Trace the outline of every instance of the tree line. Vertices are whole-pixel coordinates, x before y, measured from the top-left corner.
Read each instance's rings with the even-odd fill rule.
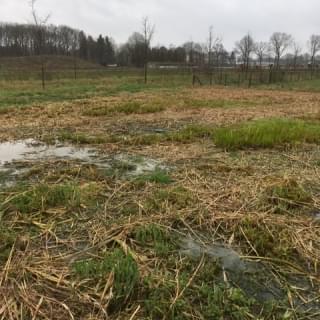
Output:
[[[189,41],[180,46],[150,46],[154,30],[145,30],[151,25],[144,21],[145,25],[140,32],[134,32],[125,44],[119,45],[109,36],[100,36],[96,39],[82,31],[65,26],[48,25],[44,23],[40,25],[32,24],[22,24],[0,23],[0,56],[12,57],[19,56],[46,55],[65,55],[77,57],[103,65],[112,65],[144,67],[146,63],[146,59],[150,62],[158,63],[179,64],[222,66],[241,64],[245,69],[254,64],[260,66],[264,64],[272,64],[278,68],[282,64],[290,65],[294,68],[308,64],[313,67],[317,67],[317,57],[320,50],[320,35],[311,35],[308,44],[308,52],[303,52],[302,47],[291,35],[279,32],[273,33],[268,42],[255,41],[251,35],[247,34],[235,44],[235,48],[231,52],[225,49],[222,39],[214,35],[212,26],[209,29],[207,41],[203,43]]]
[[[129,66],[144,67],[145,57],[145,37],[140,33],[136,32],[131,35],[126,43],[118,47],[114,40],[109,36],[100,36],[96,39],[82,31],[71,28],[67,26],[44,25],[38,26],[34,24],[24,24],[0,23],[0,56],[5,57],[31,56],[36,55],[61,55],[74,56],[103,65],[117,64],[125,66]],[[161,62],[183,63],[186,59],[186,48],[182,47],[168,47],[162,46],[149,48],[148,44],[148,55],[150,61]]]

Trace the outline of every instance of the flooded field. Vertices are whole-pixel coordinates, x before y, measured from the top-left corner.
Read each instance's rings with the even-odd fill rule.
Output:
[[[320,319],[320,200],[320,94],[313,92],[252,90],[216,87],[193,89],[183,88],[148,90],[134,93],[121,92],[108,96],[61,102],[31,103],[22,109],[9,107],[0,114],[0,319],[224,319],[229,320],[270,319]]]

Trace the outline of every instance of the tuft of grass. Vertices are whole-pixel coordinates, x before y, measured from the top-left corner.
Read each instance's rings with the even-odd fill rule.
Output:
[[[113,165],[113,169],[116,170],[121,171],[119,172],[123,173],[130,171],[133,171],[137,169],[137,165],[124,160],[118,160],[120,161],[115,161]]]
[[[148,182],[162,184],[169,184],[173,182],[172,178],[170,177],[166,171],[160,169],[156,169],[155,171],[149,174],[142,175],[136,178],[135,181],[135,182],[140,183],[144,183]]]
[[[222,285],[211,286],[204,283],[200,288],[200,295],[207,301],[207,305],[204,307],[203,314],[205,319],[237,319],[235,320],[249,319],[250,310],[255,301],[246,296],[242,290],[237,288],[228,288]]]
[[[152,145],[157,144],[165,140],[163,135],[153,134],[145,134],[141,135],[138,135],[122,141],[126,144],[133,145]]]
[[[284,179],[284,180],[271,186],[266,189],[265,193],[268,202],[276,207],[278,211],[289,211],[290,209],[294,209],[312,203],[312,198],[311,194],[304,189],[301,185],[299,185],[297,181],[293,179]]]
[[[111,272],[114,274],[113,283],[113,290],[112,307],[119,309],[123,308],[123,305],[134,293],[139,281],[139,270],[136,262],[130,254],[125,254],[121,249],[114,249],[113,251],[109,252],[101,259],[95,259],[79,261],[75,262],[72,267],[74,275],[81,280],[88,280],[96,282],[102,279],[106,279]]]
[[[251,218],[247,218],[242,221],[241,226],[237,226],[238,230],[235,230],[235,237],[241,241],[249,241],[256,251],[260,256],[283,259],[296,259],[296,250],[294,245],[290,237],[290,231],[284,227],[280,225],[279,226],[275,225],[270,226],[255,220]]]
[[[194,264],[191,270],[186,270],[185,266],[188,265],[188,261],[184,261],[184,264],[178,275],[173,278],[172,274],[166,273],[161,275],[161,282],[152,276],[150,276],[144,279],[145,295],[144,306],[150,319],[160,319],[164,318],[171,319],[187,319],[183,314],[192,314],[193,310],[192,304],[196,304],[200,307],[197,309],[200,319],[233,319],[238,320],[251,319],[254,306],[254,300],[249,298],[241,289],[230,287],[226,285],[217,283],[218,281],[215,270],[215,264],[211,261],[204,263],[190,286],[187,285],[190,278],[190,273],[194,272]],[[185,293],[172,305],[171,301],[176,296],[176,290],[175,281],[178,281],[181,288]]]
[[[315,123],[291,119],[269,119],[265,120],[259,120],[235,126],[224,128],[215,129],[213,137],[216,146],[231,150],[249,148],[271,148],[277,146],[286,144],[307,143],[320,143],[320,126]]]
[[[2,226],[0,226],[0,263],[6,262],[8,258],[13,245],[14,245],[16,238],[16,234],[11,230]]]
[[[90,109],[85,110],[82,114],[86,116],[96,117],[112,115],[118,113],[127,114],[125,115],[136,114],[140,114],[155,113],[164,111],[165,107],[163,105],[156,103],[153,104],[149,103],[148,104],[136,101],[130,101],[128,102],[120,103],[114,106],[106,106]]]
[[[147,198],[145,208],[149,211],[161,211],[166,210],[167,207],[173,207],[178,210],[190,207],[194,204],[195,199],[191,192],[186,189],[182,187],[173,187],[175,188],[157,190],[154,192]]]
[[[157,144],[165,142],[190,143],[202,139],[212,138],[214,133],[214,128],[205,125],[199,124],[192,124],[186,126],[180,130],[173,132],[166,133],[160,134],[145,134],[118,138],[118,142],[120,141],[127,145],[152,145]]]
[[[214,132],[213,128],[212,128],[208,126],[197,124],[191,124],[193,125],[189,125],[178,131],[167,134],[166,139],[170,141],[185,143],[194,141],[195,140],[203,138],[207,138],[212,137],[212,136]]]
[[[7,207],[12,207],[16,210],[24,214],[36,212],[40,211],[44,211],[49,208],[58,207],[62,206],[65,207],[78,207],[80,204],[80,189],[76,186],[67,184],[63,185],[51,185],[41,184],[36,186],[30,190],[24,190],[11,198],[11,200],[4,205]]]
[[[10,175],[12,172],[12,170],[8,170],[10,171],[0,171],[0,186],[1,188],[1,184],[5,183],[10,177]]]
[[[134,230],[134,238],[138,243],[144,247],[151,247],[154,251],[156,255],[161,256],[167,256],[171,252],[176,249],[175,241],[173,236],[169,234],[167,230],[165,230],[159,226],[154,224],[148,224],[150,225],[140,226]]]
[[[127,216],[138,215],[140,211],[140,208],[138,203],[131,201],[127,203],[123,205],[122,205],[119,211],[119,214],[122,216]]]
[[[75,144],[102,144],[108,142],[108,141],[107,137],[101,136],[90,136],[86,134],[82,133],[75,133],[68,131],[64,131],[59,134],[58,139],[59,140],[64,142],[65,141]]]

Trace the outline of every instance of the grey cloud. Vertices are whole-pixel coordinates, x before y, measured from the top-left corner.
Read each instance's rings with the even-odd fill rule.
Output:
[[[316,0],[201,0],[194,1],[186,0],[55,0],[38,0],[39,12],[44,13],[51,12],[52,16],[50,22],[58,24],[66,24],[81,29],[94,36],[101,33],[113,36],[117,42],[124,42],[133,31],[139,31],[142,17],[148,15],[156,25],[155,44],[180,44],[190,39],[201,42],[205,42],[209,26],[213,25],[216,33],[222,36],[227,47],[232,50],[235,41],[242,37],[248,30],[255,39],[267,40],[273,31],[284,31],[292,34],[304,45],[312,33],[320,33],[320,20],[318,16],[320,9],[320,2]],[[28,5],[28,0],[0,0],[0,21],[23,22],[30,21],[30,11]]]

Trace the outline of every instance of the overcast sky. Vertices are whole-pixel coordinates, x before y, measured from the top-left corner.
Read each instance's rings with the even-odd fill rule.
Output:
[[[125,42],[130,34],[134,31],[140,31],[142,16],[149,16],[150,20],[157,26],[153,44],[181,44],[186,41],[191,40],[201,42],[206,41],[209,26],[213,25],[215,32],[222,37],[227,48],[232,50],[235,41],[239,40],[248,30],[256,40],[268,40],[272,32],[277,31],[292,33],[303,46],[311,34],[320,34],[320,0],[314,0],[37,0],[38,11],[42,14],[51,13],[50,22],[56,24],[64,24],[83,30],[87,33],[96,36],[102,34],[112,36],[119,43]],[[0,0],[0,21],[11,22],[31,22],[30,9],[28,5],[29,0]]]

